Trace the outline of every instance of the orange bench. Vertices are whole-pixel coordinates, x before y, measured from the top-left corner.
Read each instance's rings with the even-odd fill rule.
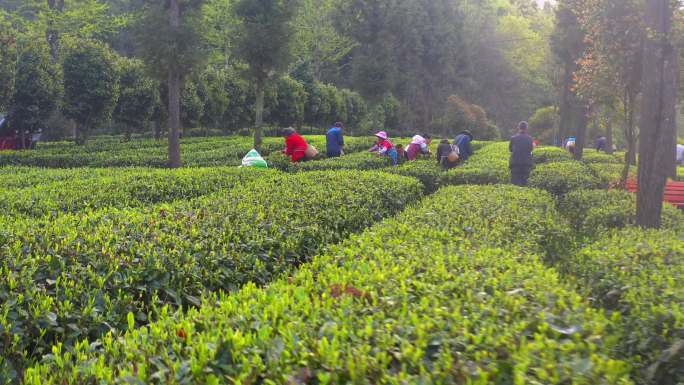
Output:
[[[663,199],[664,201],[669,203],[680,208],[684,208],[684,182],[668,181],[665,188]],[[638,191],[638,185],[636,180],[631,179],[627,181],[625,188],[629,191],[635,193]]]

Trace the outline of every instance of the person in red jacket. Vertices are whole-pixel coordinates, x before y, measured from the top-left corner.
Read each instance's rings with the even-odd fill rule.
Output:
[[[306,157],[305,153],[307,149],[308,145],[305,139],[300,135],[293,129],[293,128],[289,127],[284,129],[283,133],[284,133],[286,147],[284,151],[285,154],[291,157],[292,162],[298,162],[305,161]]]

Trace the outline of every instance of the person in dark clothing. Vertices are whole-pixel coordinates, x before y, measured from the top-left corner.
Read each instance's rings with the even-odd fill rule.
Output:
[[[342,130],[344,125],[340,122],[336,122],[332,128],[330,128],[326,135],[327,153],[327,158],[338,157],[343,156],[344,139]]]
[[[447,139],[443,139],[440,143],[437,149],[437,160],[440,165],[447,170],[452,168],[456,166],[458,162],[458,156],[459,148],[455,145],[450,144]],[[452,153],[455,153],[455,157],[452,154],[452,159],[454,158],[456,160],[450,160],[448,156]]]
[[[606,137],[604,136],[600,136],[596,139],[595,146],[596,144],[596,149],[598,152],[603,151],[607,151],[607,146],[608,142]]]
[[[404,149],[402,144],[398,144],[395,146],[397,151],[398,163],[401,164],[405,163],[408,159],[407,151],[405,150]]]
[[[455,145],[459,148],[460,160],[467,161],[474,153],[472,149],[471,143],[473,139],[473,136],[471,132],[466,130],[457,135],[453,143]]]
[[[518,186],[526,186],[534,164],[532,154],[534,147],[532,138],[528,133],[528,123],[523,121],[518,124],[518,133],[510,139],[509,149],[511,153],[509,165],[511,173],[511,183]]]

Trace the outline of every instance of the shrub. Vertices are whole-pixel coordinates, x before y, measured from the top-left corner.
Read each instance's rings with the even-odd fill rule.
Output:
[[[559,201],[559,209],[570,221],[574,228],[580,236],[591,239],[611,228],[620,228],[636,224],[636,195],[623,190],[578,190],[569,193]],[[675,206],[665,205],[663,209],[663,223],[664,227],[678,230],[678,233],[684,234],[684,215]]]
[[[352,170],[369,170],[378,169],[386,167],[390,164],[388,157],[381,157],[368,152],[359,152],[343,156],[344,157],[326,159],[301,163],[290,163],[288,157],[288,165],[287,169],[291,171],[310,171],[333,170],[340,170],[345,169]]]
[[[684,242],[679,235],[668,231],[646,231],[634,228],[611,232],[596,243],[585,248],[560,266],[564,271],[577,277],[578,283],[598,304],[623,315],[612,319],[618,320],[621,332],[619,350],[621,356],[630,360],[636,368],[635,375],[639,383],[654,384],[676,384],[684,382],[684,374],[682,342],[684,337]]]
[[[594,150],[589,149],[585,149],[583,154],[582,161],[586,163],[600,163],[619,164],[623,163],[618,158],[613,155],[605,153],[598,152]]]
[[[561,196],[566,194],[571,191],[579,189],[591,189],[604,187],[599,178],[594,175],[588,167],[579,162],[572,161],[570,162],[554,162],[538,165],[533,171],[530,178],[530,186],[546,190],[557,196]]]
[[[142,207],[153,204],[193,198],[221,190],[229,189],[236,185],[268,175],[261,170],[230,168],[182,170],[122,170],[118,172],[99,171],[92,177],[82,178],[80,172],[71,172],[68,179],[62,178],[54,182],[14,189],[0,188],[0,210],[7,215],[21,214],[38,217],[53,216],[66,212],[75,213],[110,207],[122,208],[129,207]],[[43,177],[48,176],[52,172],[42,172]],[[0,183],[4,182],[4,178],[0,176]]]
[[[556,106],[547,106],[549,107],[538,108],[529,119],[530,133],[536,138],[543,142],[549,144],[553,142],[553,129],[558,126],[560,118]]]
[[[109,138],[98,138],[83,146],[75,146],[71,143],[61,142],[54,145],[41,145],[38,151],[27,152],[21,151],[0,151],[0,166],[19,165],[58,168],[81,167],[130,167],[134,166],[155,167],[165,167],[168,154],[165,142],[149,139],[121,143],[120,138],[113,137]],[[181,147],[182,157],[186,166],[196,167],[209,166],[235,166],[240,165],[242,157],[254,146],[252,137],[229,136],[231,137],[183,138]],[[264,138],[261,155],[267,156],[271,153],[281,151],[284,146],[284,138],[276,137]],[[349,152],[367,150],[373,141],[367,137],[354,138],[348,137],[346,149]],[[325,137],[321,135],[305,136],[309,142],[321,149],[325,149]]]
[[[349,234],[393,213],[421,195],[421,186],[416,180],[397,176],[350,172],[291,175],[272,173],[255,181],[194,200],[136,210],[111,209],[41,220],[28,220],[9,217],[1,218],[0,270],[6,279],[0,282],[0,330],[12,330],[12,339],[3,344],[3,354],[15,368],[20,368],[30,360],[49,352],[54,343],[70,344],[84,337],[96,338],[109,330],[123,329],[132,323],[145,323],[156,316],[163,305],[184,306],[200,305],[198,297],[209,291],[222,290],[231,291],[248,282],[264,284],[313,256],[327,244],[340,241]]]
[[[397,167],[390,167],[385,170],[386,172],[413,177],[421,181],[424,187],[426,192],[431,193],[435,191],[444,184],[446,173],[441,168],[434,158],[429,160],[418,160],[407,162]]]
[[[508,148],[508,143],[501,142],[487,145],[476,151],[474,155],[464,164],[447,172],[446,183],[451,184],[504,184],[510,182],[510,171],[508,165],[510,154]]]
[[[573,155],[566,150],[559,147],[545,146],[536,148],[533,152],[533,158],[535,163],[538,164],[552,162],[568,161],[573,160]]]
[[[115,382],[218,384],[228,378],[244,381],[257,378],[264,382],[317,381],[332,383],[483,383],[494,384],[525,383],[628,384],[627,364],[609,358],[616,341],[611,340],[612,324],[535,257],[520,252],[517,245],[538,240],[537,230],[547,233],[556,226],[540,206],[553,211],[553,201],[546,193],[514,188],[486,188],[447,188],[395,219],[387,221],[329,251],[291,277],[278,280],[264,289],[249,285],[233,296],[222,296],[217,303],[182,313],[164,312],[159,321],[143,329],[131,330],[120,339],[108,334],[95,346],[86,341],[78,344],[72,354],[57,346],[54,354],[26,373],[26,384],[63,384]],[[526,228],[516,225],[524,233],[504,240],[493,235],[511,235],[506,224],[523,224],[519,209],[530,209],[527,219],[541,227]],[[474,197],[468,202],[476,207],[471,211],[454,197]],[[511,249],[490,248],[489,242],[511,245]],[[488,220],[508,218],[492,225]]]
[[[624,164],[604,163],[587,163],[587,167],[600,179],[602,184],[607,185],[615,184],[621,181],[623,170],[624,172]],[[629,178],[636,178],[637,174],[637,167],[630,167],[629,174]]]

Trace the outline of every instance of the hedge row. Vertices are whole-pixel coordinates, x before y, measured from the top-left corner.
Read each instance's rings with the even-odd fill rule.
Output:
[[[507,142],[501,142],[488,145],[478,150],[463,166],[450,170],[447,175],[448,184],[501,184],[510,182],[510,173],[508,165],[510,155]]]
[[[553,146],[542,146],[534,149],[533,154],[533,159],[535,164],[539,164],[551,162],[556,162],[569,161],[573,160],[572,154],[568,151],[562,148]]]
[[[202,168],[200,169],[163,170],[139,169],[122,169],[109,172],[103,169],[81,169],[64,172],[49,170],[29,174],[29,179],[36,179],[40,176],[51,179],[55,173],[57,181],[39,184],[32,187],[16,188],[4,188],[5,176],[0,177],[0,211],[6,215],[20,214],[38,217],[48,215],[54,216],[63,213],[83,212],[108,207],[118,208],[147,206],[158,203],[189,199],[219,191],[229,189],[236,185],[269,175],[267,170],[228,168]]]
[[[619,340],[618,352],[635,366],[634,374],[638,382],[647,384],[672,385],[684,383],[684,243],[680,233],[665,231],[646,231],[634,228],[629,228],[610,233],[599,241],[585,248],[561,264],[563,271],[575,276],[588,297],[592,298],[599,304],[623,316],[614,318],[623,332]]]
[[[578,236],[588,240],[595,239],[598,235],[606,232],[610,229],[627,227],[636,223],[636,195],[623,190],[602,190],[580,190],[571,192],[559,201],[559,210],[568,219]],[[663,207],[663,224],[665,228],[676,230],[678,234],[684,235],[684,214],[674,206],[666,204]]]
[[[125,328],[129,323],[140,324],[154,318],[165,303],[180,306],[199,305],[201,294],[216,290],[234,291],[247,282],[264,284],[321,251],[323,247],[392,214],[421,195],[421,187],[418,181],[397,176],[352,172],[328,172],[303,175],[268,174],[255,181],[191,201],[134,210],[110,209],[38,220],[0,218],[0,293],[0,336],[1,366],[0,383],[11,383],[17,369],[48,352],[54,343],[70,344],[85,337],[96,338],[107,331]]]
[[[581,162],[569,161],[563,162],[553,162],[541,164],[536,166],[531,175],[529,182],[530,186],[545,190],[557,196],[562,196],[574,190],[587,189],[597,189],[605,186],[599,178],[592,172],[590,168]]]
[[[97,140],[83,147],[64,142],[33,151],[0,151],[0,166],[15,166],[19,165],[55,168],[84,167],[133,167],[137,166],[156,167],[164,167],[167,163],[167,149],[165,141],[144,140],[121,143],[105,139],[101,142]],[[186,166],[216,166],[239,165],[242,158],[253,146],[252,137],[226,137],[194,138],[183,139],[181,146],[181,156]],[[346,150],[350,153],[370,148],[373,139],[369,137],[347,137],[346,142]],[[280,151],[284,146],[284,138],[271,137],[265,139],[261,150],[264,156]],[[325,135],[306,136],[310,143],[322,150],[325,150]]]
[[[163,311],[159,321],[140,329],[132,328],[120,338],[109,334],[97,342],[83,341],[70,350],[58,344],[44,361],[26,372],[26,384],[130,383],[135,384],[321,383],[395,384],[406,383],[529,384],[535,383],[602,384],[630,384],[626,363],[609,358],[615,343],[611,321],[594,309],[536,257],[524,251],[548,250],[540,233],[552,236],[561,230],[554,218],[552,197],[540,191],[501,187],[452,187],[444,189],[393,220],[389,220],[340,245],[286,279],[279,279],[264,289],[248,285],[232,296],[221,296],[217,304],[183,312]]]

